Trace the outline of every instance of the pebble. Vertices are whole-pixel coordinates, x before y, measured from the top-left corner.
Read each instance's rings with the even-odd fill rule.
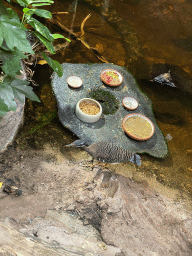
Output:
[[[166,138],[167,142],[168,141],[172,140],[173,137],[169,134],[167,134],[165,138]]]

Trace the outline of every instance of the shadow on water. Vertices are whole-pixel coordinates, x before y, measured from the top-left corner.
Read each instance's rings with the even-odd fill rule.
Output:
[[[192,70],[190,45],[185,39],[180,39],[182,35],[187,37],[192,31],[192,21],[184,18],[185,9],[190,8],[192,14],[192,6],[187,0],[183,5],[170,2],[168,3],[161,0],[156,1],[144,0],[127,1],[113,0],[109,1],[108,11],[104,17],[101,11],[103,6],[100,1],[92,1],[85,0],[79,2],[74,25],[74,31],[80,35],[80,25],[83,19],[91,12],[91,18],[86,22],[84,39],[92,46],[98,48],[103,56],[110,62],[118,65],[125,66],[130,70],[136,78],[140,87],[147,96],[152,100],[154,113],[159,127],[167,139],[170,155],[164,159],[158,159],[143,155],[142,158],[143,164],[133,176],[139,180],[143,176],[152,178],[159,183],[174,190],[174,200],[180,199],[181,192],[187,196],[182,196],[182,200],[188,200],[187,198],[192,196],[192,99],[192,95],[181,86],[185,82],[192,91]],[[35,89],[41,100],[41,104],[27,101],[25,114],[26,122],[22,132],[18,135],[18,140],[23,146],[26,142],[22,136],[27,133],[28,144],[33,143],[37,148],[42,146],[45,141],[51,141],[58,144],[61,149],[63,145],[71,142],[75,139],[73,134],[63,127],[61,125],[57,117],[57,109],[55,99],[51,88],[49,79],[51,72],[47,66],[42,66],[38,65],[36,71],[36,80],[41,86]],[[61,62],[76,63],[99,63],[101,62],[79,43],[75,44],[73,43],[70,47],[56,55],[56,59]],[[182,71],[173,73],[176,84],[178,82],[180,88],[174,88],[149,81],[163,72],[170,70]],[[51,11],[67,11],[71,1],[55,1]],[[66,27],[70,27],[73,15],[73,11],[68,14],[57,17]],[[165,186],[163,191],[169,196],[171,193],[169,189],[165,192]],[[154,182],[153,187],[158,187],[157,183]],[[55,33],[62,32],[55,28]],[[126,165],[123,174],[126,175]],[[190,15],[188,10],[185,15]],[[131,24],[127,29],[126,24]],[[122,27],[118,30],[118,25]]]

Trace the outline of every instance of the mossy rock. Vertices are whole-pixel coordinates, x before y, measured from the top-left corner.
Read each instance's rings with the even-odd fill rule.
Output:
[[[95,88],[94,88],[89,92],[88,93],[88,97],[92,98],[96,100],[101,104],[103,112],[104,115],[113,114],[119,109],[119,102],[116,98],[111,92],[104,90],[100,88],[99,89]]]
[[[156,123],[152,108],[152,104],[149,98],[141,92],[130,72],[126,69],[122,67],[108,63],[88,65],[89,64],[75,64],[65,63],[62,64],[63,70],[63,75],[60,79],[55,72],[52,77],[52,87],[56,97],[57,102],[59,119],[63,125],[75,134],[81,139],[86,141],[88,145],[90,145],[99,141],[104,141],[112,144],[120,148],[127,150],[132,153],[147,153],[155,157],[162,158],[166,157],[168,153],[167,145],[163,135]],[[126,135],[122,127],[122,123],[125,116],[133,112],[125,109],[121,103],[123,98],[128,96],[132,97],[139,102],[138,108],[133,113],[138,113],[146,116],[153,122],[155,129],[154,135],[149,140],[140,142],[133,139]],[[102,104],[109,100],[112,102],[105,105],[109,108],[111,104],[115,113],[111,114],[103,114],[97,122],[93,123],[85,123],[78,119],[75,113],[76,104],[79,100],[88,96],[88,94],[93,97],[95,94],[95,99],[101,102]],[[123,77],[123,81],[120,86],[114,88],[104,84],[100,78],[100,75],[103,70],[111,68],[117,70]],[[72,75],[80,76],[84,84],[78,89],[73,89],[67,85],[67,78]],[[114,102],[119,104],[119,109],[115,103]],[[103,96],[100,99],[99,96]]]

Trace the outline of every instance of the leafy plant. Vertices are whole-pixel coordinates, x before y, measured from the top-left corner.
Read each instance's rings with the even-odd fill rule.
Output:
[[[34,29],[34,33],[37,37],[46,47],[52,54],[55,54],[54,46],[52,44],[53,41],[58,38],[64,38],[69,41],[71,41],[60,34],[52,34],[46,26],[33,17],[34,14],[40,17],[51,18],[52,14],[48,11],[43,9],[37,9],[37,7],[51,4],[55,1],[47,0],[15,0],[19,5],[23,7],[23,17],[21,22],[19,17],[15,11],[10,8],[5,7],[2,1],[0,1],[0,61],[2,62],[0,80],[0,116],[4,115],[11,110],[16,111],[16,105],[15,98],[19,99],[22,102],[24,102],[24,95],[31,100],[41,102],[32,90],[32,87],[28,86],[29,82],[27,81],[16,78],[16,76],[20,75],[20,70],[22,70],[21,59],[27,58],[27,54],[34,54],[33,50],[29,42],[28,42],[26,33],[27,29],[24,25],[28,24]],[[43,53],[41,53],[47,62],[60,77],[62,76],[62,68],[59,62],[52,59]],[[7,0],[10,4],[11,0]]]

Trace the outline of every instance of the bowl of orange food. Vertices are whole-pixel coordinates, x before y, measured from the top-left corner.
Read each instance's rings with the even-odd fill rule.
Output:
[[[119,86],[122,83],[123,79],[122,75],[117,71],[113,69],[107,69],[102,71],[100,76],[102,81],[106,84],[113,87]]]

